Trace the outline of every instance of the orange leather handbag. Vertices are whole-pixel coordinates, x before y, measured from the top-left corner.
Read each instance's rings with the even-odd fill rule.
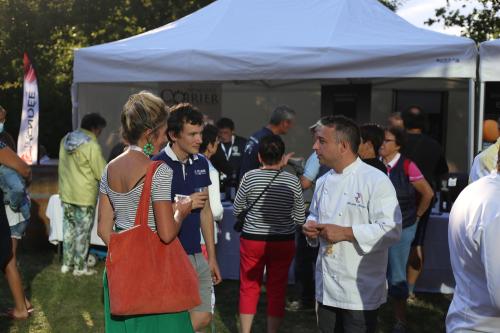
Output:
[[[152,231],[148,225],[148,213],[150,204],[152,178],[155,171],[162,162],[158,161],[152,163],[148,169],[136,215],[134,227],[111,235],[106,262],[110,301],[110,310],[113,315],[134,315],[178,312],[188,310],[193,308],[201,303],[199,294],[197,275],[184,250],[178,238],[167,244],[162,241],[156,232]]]

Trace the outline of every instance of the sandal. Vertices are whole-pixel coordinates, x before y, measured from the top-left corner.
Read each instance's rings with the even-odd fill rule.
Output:
[[[30,313],[28,311],[28,316],[26,317],[19,317],[14,315],[14,313],[13,309],[9,309],[0,314],[0,316],[5,317],[12,320],[25,320],[29,318],[30,317]]]

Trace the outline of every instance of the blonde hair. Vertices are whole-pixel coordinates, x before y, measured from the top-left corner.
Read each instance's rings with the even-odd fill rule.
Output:
[[[136,144],[145,131],[150,130],[154,131],[161,126],[166,124],[169,114],[169,109],[161,98],[147,91],[141,91],[141,92],[131,95],[123,108],[121,115],[121,134],[124,140],[130,144]]]

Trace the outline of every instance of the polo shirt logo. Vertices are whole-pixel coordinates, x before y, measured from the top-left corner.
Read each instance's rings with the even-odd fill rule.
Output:
[[[195,171],[194,169],[194,174],[197,176],[205,175],[206,174],[206,170],[204,169],[196,169]]]

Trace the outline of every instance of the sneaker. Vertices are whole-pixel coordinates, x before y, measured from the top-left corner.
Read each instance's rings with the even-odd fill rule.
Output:
[[[397,320],[393,328],[392,333],[406,333],[407,331],[406,327],[406,323],[402,322],[401,320]]]
[[[76,276],[89,276],[93,275],[97,273],[97,271],[93,269],[92,269],[85,268],[81,270],[75,269],[73,271],[73,275]]]
[[[415,294],[414,293],[410,293],[407,299],[407,303],[412,305],[417,303],[417,298]]]
[[[71,268],[71,267],[66,265],[62,265],[60,270],[61,272],[61,273],[65,274],[69,272]]]
[[[288,302],[286,306],[286,310],[293,312],[309,311],[313,311],[315,310],[315,306],[314,302],[303,302],[299,300],[298,301],[294,301]]]

